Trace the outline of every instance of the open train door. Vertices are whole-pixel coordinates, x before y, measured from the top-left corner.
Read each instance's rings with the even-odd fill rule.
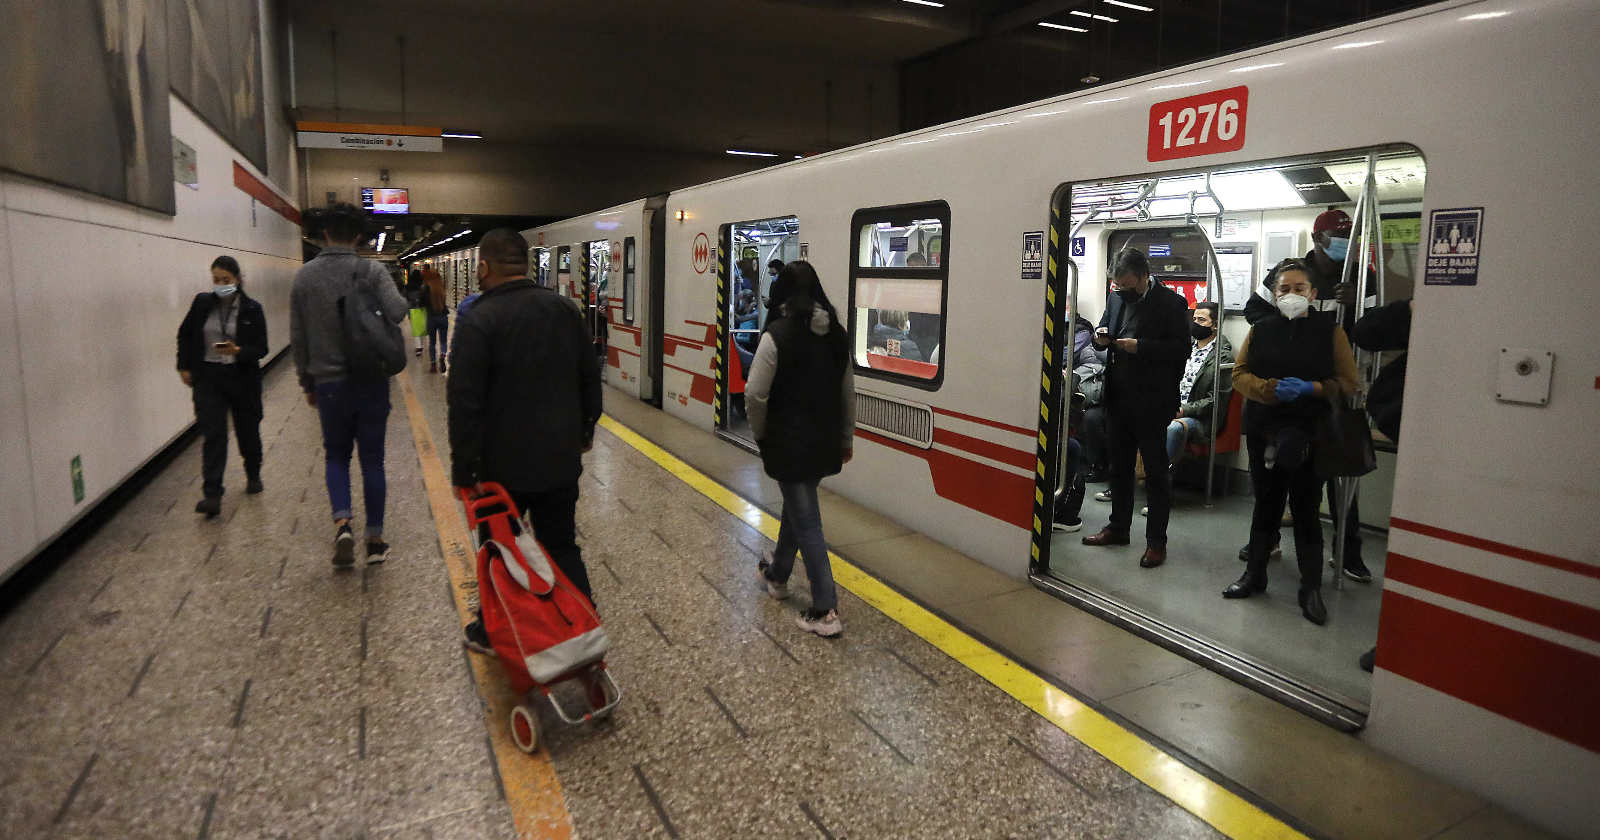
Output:
[[[648,231],[648,248],[643,275],[644,293],[638,296],[644,303],[645,310],[642,319],[640,382],[640,399],[658,408],[662,406],[664,315],[666,276],[666,206],[668,194],[663,193],[649,198],[644,209],[644,229]]]

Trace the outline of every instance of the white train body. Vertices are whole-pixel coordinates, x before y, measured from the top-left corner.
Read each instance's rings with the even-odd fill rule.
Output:
[[[847,320],[854,214],[865,208],[944,201],[950,209],[941,252],[949,272],[943,307],[942,379],[933,390],[857,372],[857,391],[932,410],[932,445],[919,446],[860,431],[854,462],[828,486],[1014,577],[1030,574],[1040,468],[1056,441],[1041,413],[1041,379],[1051,377],[1040,340],[1060,328],[1046,296],[1063,278],[1020,279],[1024,233],[1052,230],[1052,203],[1064,185],[1407,146],[1426,160],[1426,188],[1418,209],[1483,208],[1477,284],[1416,286],[1404,439],[1395,467],[1390,550],[1422,560],[1440,583],[1385,581],[1378,669],[1365,734],[1375,744],[1568,833],[1593,832],[1592,780],[1600,777],[1600,730],[1593,721],[1600,676],[1600,440],[1591,427],[1600,413],[1600,294],[1581,262],[1588,221],[1600,216],[1600,189],[1585,141],[1595,130],[1600,68],[1591,46],[1600,16],[1590,0],[1515,3],[1449,3],[1185,68],[897,137],[671,193],[665,200],[664,278],[641,269],[639,288],[664,281],[663,337],[610,330],[628,351],[662,342],[661,404],[666,412],[713,432],[719,416],[718,246],[726,224],[792,215],[830,297]],[[1153,104],[1242,85],[1249,87],[1244,142],[1237,150],[1152,164],[1148,156]],[[636,236],[642,249],[651,237],[644,201],[529,231],[546,246]],[[1555,358],[1547,404],[1533,406],[1496,400],[1501,348],[1530,348]],[[1085,243],[1080,308],[1093,321],[1104,305],[1103,234]],[[648,398],[637,354],[613,352],[614,386]],[[1550,610],[1518,607],[1525,592]],[[1466,579],[1472,595],[1451,588]]]

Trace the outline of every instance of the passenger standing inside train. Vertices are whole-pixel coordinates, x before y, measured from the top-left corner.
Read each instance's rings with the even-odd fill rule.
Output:
[[[430,362],[430,373],[442,373],[447,371],[446,354],[448,347],[449,311],[441,277],[436,273],[428,278],[423,300],[427,313],[428,350]]]
[[[365,381],[350,379],[344,352],[345,335],[339,300],[364,288],[378,299],[384,318],[397,325],[407,317],[407,303],[378,263],[359,257],[354,249],[366,223],[363,211],[345,202],[330,209],[323,218],[324,249],[296,273],[291,292],[291,342],[299,381],[308,404],[317,409],[322,429],[326,482],[335,528],[333,565],[344,568],[354,563],[355,540],[351,526],[352,506],[349,465],[353,450],[359,448],[365,507],[366,563],[374,564],[386,561],[389,546],[382,538],[386,491],[383,450],[390,407],[389,380]]]
[[[1301,577],[1297,601],[1306,620],[1324,625],[1328,617],[1320,592],[1323,536],[1318,514],[1322,484],[1315,467],[1313,442],[1317,423],[1331,411],[1334,404],[1357,388],[1355,361],[1348,340],[1331,314],[1309,311],[1317,293],[1306,260],[1289,259],[1275,268],[1277,313],[1254,324],[1237,356],[1233,382],[1246,400],[1243,423],[1255,496],[1246,572],[1222,593],[1228,599],[1244,598],[1267,589],[1266,564],[1277,534],[1286,496],[1293,515],[1297,562]]]
[[[758,573],[772,598],[788,598],[788,584],[797,550],[803,558],[812,593],[812,605],[797,618],[799,628],[827,638],[838,637],[843,631],[819,507],[818,488],[821,479],[839,473],[853,455],[854,397],[848,338],[810,263],[799,260],[787,263],[774,287],[785,292],[780,316],[762,336],[746,386],[746,409],[766,473],[778,482],[783,499],[782,519],[776,546],[758,565]]]
[[[211,290],[197,294],[177,333],[177,370],[184,384],[191,387],[198,428],[203,436],[203,496],[194,509],[209,519],[219,515],[228,445],[228,418],[231,414],[247,478],[246,494],[258,494],[264,489],[261,481],[262,449],[259,426],[263,414],[259,362],[267,354],[267,328],[262,306],[244,293],[240,268],[234,257],[222,255],[211,263]]]
[[[1146,529],[1146,546],[1138,565],[1152,569],[1166,562],[1171,486],[1165,441],[1166,427],[1179,408],[1178,387],[1191,348],[1189,311],[1184,297],[1151,279],[1146,254],[1130,249],[1119,253],[1112,272],[1116,294],[1110,298],[1094,337],[1096,346],[1109,349],[1104,396],[1109,447],[1112,512],[1109,523],[1100,532],[1082,539],[1089,546],[1128,545],[1133,511],[1136,457],[1143,455],[1149,513]]]
[[[1365,302],[1356,306],[1357,285],[1343,280],[1353,227],[1351,219],[1344,211],[1331,207],[1316,217],[1312,225],[1313,249],[1300,260],[1305,266],[1318,298],[1312,304],[1315,309],[1331,314],[1343,307],[1342,325],[1348,340]],[[1345,550],[1344,575],[1358,582],[1370,582],[1371,574],[1361,556],[1359,497],[1353,497],[1346,519],[1348,538]],[[1275,268],[1263,281],[1262,295],[1252,295],[1245,308],[1246,320],[1253,325],[1277,312],[1272,302],[1276,293]],[[1341,505],[1336,479],[1325,482],[1329,511],[1337,511]],[[1368,267],[1367,289],[1375,289],[1375,275]],[[1246,558],[1248,549],[1240,549],[1241,560]]]
[[[1368,311],[1356,324],[1351,335],[1357,346],[1371,352],[1402,351],[1398,356],[1385,364],[1372,384],[1367,395],[1366,409],[1374,427],[1398,445],[1400,437],[1404,390],[1413,306],[1413,298],[1394,302]],[[1360,667],[1370,673],[1374,668],[1376,647],[1370,649],[1359,658]]]
[[[584,595],[594,599],[576,535],[575,517],[583,453],[589,450],[602,409],[601,378],[583,313],[577,303],[528,279],[528,245],[520,233],[504,227],[485,234],[479,246],[476,270],[482,294],[456,325],[455,368],[447,387],[448,421],[453,485],[474,490],[481,481],[503,485],[554,562]],[[465,628],[467,647],[484,653],[491,649],[480,618]]]

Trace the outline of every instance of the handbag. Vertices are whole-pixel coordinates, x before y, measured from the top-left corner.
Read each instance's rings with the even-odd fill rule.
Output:
[[[426,309],[418,307],[409,310],[410,324],[412,336],[418,338],[427,336],[427,313]]]
[[[1376,468],[1375,451],[1365,411],[1352,405],[1346,400],[1340,399],[1317,419],[1315,434],[1315,469],[1322,478],[1355,477],[1368,474]]]
[[[391,322],[385,317],[376,293],[353,272],[352,277],[352,290],[349,295],[337,299],[336,306],[342,328],[341,336],[347,376],[353,381],[368,382],[383,381],[402,372],[407,362],[405,343],[398,323]]]

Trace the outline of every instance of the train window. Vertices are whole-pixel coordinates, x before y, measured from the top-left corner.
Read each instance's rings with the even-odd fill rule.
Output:
[[[572,296],[571,263],[571,246],[557,246],[556,291],[565,296]]]
[[[624,244],[624,256],[623,265],[624,277],[623,300],[623,318],[625,323],[632,324],[635,318],[636,260],[636,246],[634,237],[626,237]]]
[[[950,222],[949,206],[942,202],[867,209],[854,213],[850,239],[855,243],[856,257],[852,260],[849,309],[854,362],[859,372],[870,377],[902,381],[924,389],[936,389],[942,381],[945,303],[948,277],[946,244]]]

